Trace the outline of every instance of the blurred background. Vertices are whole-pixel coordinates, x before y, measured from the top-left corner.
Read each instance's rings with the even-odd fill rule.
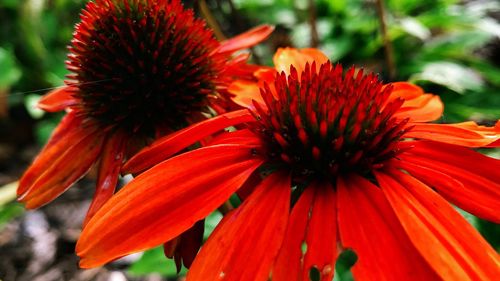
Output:
[[[269,23],[277,27],[270,39],[252,50],[254,63],[271,65],[273,52],[279,47],[319,47],[334,61],[346,66],[355,65],[378,73],[385,82],[408,80],[441,97],[445,104],[445,112],[441,122],[455,122],[473,120],[481,124],[493,125],[500,117],[500,0],[458,1],[454,0],[217,0],[185,1],[185,5],[207,20],[220,40],[238,34],[258,24]],[[34,107],[41,95],[53,88],[62,86],[67,71],[64,63],[72,33],[80,11],[87,1],[81,0],[0,0],[0,280],[177,280],[183,277],[177,277],[174,262],[165,259],[161,248],[128,257],[99,269],[78,270],[74,249],[83,218],[94,189],[92,173],[52,203],[38,210],[26,212],[15,200],[16,181],[44,143],[61,117],[57,114],[46,114]],[[500,227],[463,212],[465,216],[496,249],[500,250]],[[336,280],[353,280],[349,270],[356,258],[351,254],[341,255],[337,264]],[[206,235],[210,232],[222,216],[214,212],[206,222]],[[499,150],[484,150],[491,156],[500,158]]]

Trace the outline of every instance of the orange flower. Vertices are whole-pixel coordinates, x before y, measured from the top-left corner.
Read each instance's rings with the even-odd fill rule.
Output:
[[[475,152],[470,147],[499,146],[500,125],[493,128],[479,126],[472,122],[446,125],[427,123],[440,117],[444,109],[439,97],[425,93],[418,87],[404,82],[382,85],[374,74],[365,75],[351,67],[344,75],[342,67],[332,65],[322,53],[313,49],[300,50],[282,49],[275,56],[276,71],[264,68],[256,72],[259,82],[237,81],[231,87],[236,102],[249,108],[228,113],[199,123],[159,140],[132,158],[123,168],[129,172],[138,172],[153,166],[128,184],[101,209],[85,228],[77,245],[77,254],[82,258],[80,265],[85,268],[98,266],[124,255],[156,246],[176,236],[213,211],[237,191],[244,202],[225,216],[196,257],[187,276],[187,280],[269,280],[308,280],[311,268],[317,268],[322,280],[332,280],[337,255],[345,249],[352,249],[359,257],[352,270],[355,278],[362,280],[495,280],[500,273],[498,254],[452,206],[449,202],[484,219],[500,223],[500,161]],[[205,147],[170,158],[176,152],[210,134],[236,124],[238,130],[221,134]]]
[[[223,42],[218,42],[202,20],[194,18],[193,10],[185,10],[179,0],[166,1],[142,0],[96,0],[88,3],[81,15],[81,21],[76,27],[67,64],[72,74],[68,76],[67,86],[49,93],[40,100],[39,107],[50,112],[66,110],[67,114],[55,130],[49,141],[20,180],[18,191],[19,200],[29,208],[37,208],[53,200],[84,175],[95,162],[98,167],[98,176],[95,196],[88,212],[87,220],[113,195],[121,167],[124,161],[157,136],[161,136],[186,126],[194,121],[206,119],[203,114],[208,112],[213,100],[223,98],[217,93],[224,90],[235,76],[245,75],[253,70],[245,64],[248,56],[243,54],[233,58],[231,53],[251,46],[265,39],[274,28],[267,26],[260,26],[246,33]]]

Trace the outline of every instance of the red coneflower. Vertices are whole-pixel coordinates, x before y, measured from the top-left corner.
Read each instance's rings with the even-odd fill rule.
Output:
[[[322,53],[313,49],[300,50],[284,49],[275,55],[276,70],[262,69],[256,72],[260,82],[238,81],[231,88],[237,102],[250,108],[225,114],[202,122],[159,140],[132,158],[123,168],[130,172],[142,171],[207,135],[236,124],[238,130],[220,134],[208,146],[176,156],[158,164],[137,177],[119,192],[97,213],[84,230],[77,245],[77,254],[82,258],[80,265],[85,268],[98,266],[121,256],[155,246],[179,234],[210,213],[237,191],[242,191],[243,203],[225,216],[198,254],[187,276],[188,280],[306,280],[314,268],[323,280],[332,280],[337,254],[351,248],[359,257],[352,270],[355,278],[361,280],[492,280],[500,275],[500,257],[480,235],[447,201],[479,217],[496,222],[500,222],[500,161],[475,152],[468,147],[495,147],[500,145],[500,123],[495,127],[483,127],[471,122],[447,125],[427,123],[440,118],[443,108],[440,99],[408,83],[381,84],[375,75],[349,69],[345,74],[339,65],[333,66]]]
[[[200,119],[204,119],[212,100],[220,98],[218,92],[225,89],[234,76],[245,75],[247,54],[231,57],[233,52],[254,45],[267,37],[273,29],[269,26],[262,26],[223,42],[218,42],[202,20],[195,18],[192,10],[184,10],[180,0],[95,0],[87,4],[81,15],[81,22],[77,24],[67,61],[68,69],[72,72],[68,77],[67,86],[49,93],[40,100],[39,107],[50,112],[66,110],[67,114],[55,130],[49,141],[20,180],[18,191],[19,200],[25,203],[27,208],[37,208],[53,200],[87,172],[95,162],[99,166],[96,193],[87,215],[87,220],[112,196],[123,161],[156,137],[170,133]]]

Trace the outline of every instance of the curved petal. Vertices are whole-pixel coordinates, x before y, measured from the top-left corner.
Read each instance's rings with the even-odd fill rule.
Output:
[[[355,175],[344,179],[339,178],[337,186],[339,232],[341,242],[345,248],[351,248],[357,255],[358,259],[352,270],[355,280],[439,280],[435,273],[412,245],[380,189],[367,180]]]
[[[314,189],[316,192],[312,203],[310,217],[307,229],[306,240],[307,250],[304,257],[303,280],[309,279],[310,270],[314,267],[319,271],[321,281],[329,281],[333,278],[337,253],[336,247],[337,243],[337,219],[336,196],[332,186],[328,183],[313,183],[308,188]]]
[[[393,116],[398,118],[403,119],[409,118],[411,122],[427,122],[434,121],[438,119],[442,116],[444,110],[444,106],[439,96],[434,95],[430,94],[425,94],[421,96],[412,100],[405,100],[402,106]]]
[[[42,97],[39,101],[37,106],[41,109],[48,112],[55,112],[63,110],[69,106],[76,104],[78,101],[72,95],[78,90],[74,87],[68,86],[63,86],[65,87],[58,88],[48,93]]]
[[[253,100],[254,101],[262,105],[266,105],[260,93],[260,89],[258,83],[256,82],[244,80],[238,80],[232,83],[231,83],[227,90],[234,95],[231,99],[232,101],[241,106],[249,109],[254,110]]]
[[[305,65],[308,63],[316,62],[318,72],[321,65],[329,60],[322,52],[316,49],[311,48],[305,49],[285,48],[281,48],[276,51],[273,60],[275,67],[278,72],[285,72],[288,76],[290,73],[290,66],[293,65],[297,71],[300,78],[300,75],[305,68]]]
[[[83,119],[77,116],[76,112],[72,111],[66,114],[53,132],[45,147],[41,150],[30,166],[21,177],[17,191],[17,195],[20,196],[26,192],[51,163],[54,163],[61,154],[67,149],[76,143],[80,139],[84,137],[89,131],[82,128]]]
[[[114,193],[118,179],[120,169],[123,162],[126,139],[125,133],[120,132],[115,132],[106,141],[103,150],[99,165],[99,169],[95,193],[83,224],[84,227],[93,215],[95,214]]]
[[[293,208],[288,221],[285,237],[273,268],[272,275],[272,281],[298,281],[302,280],[302,258],[303,260],[302,245],[305,240],[307,226],[309,219],[312,204],[316,190],[312,188],[306,188]]]
[[[466,123],[450,124],[436,124],[414,123],[409,123],[409,125],[413,127],[405,133],[403,137],[421,139],[469,147],[486,147],[500,140],[500,129],[493,127],[478,126],[475,122],[466,122]]]
[[[196,222],[205,217],[223,203],[243,184],[250,175],[263,161],[251,153],[256,146],[232,145],[219,145],[202,148],[182,154],[160,163],[137,177],[112,197],[96,214],[89,222],[85,228],[77,244],[77,254],[81,257],[80,266],[84,268],[96,267],[124,255],[154,247],[174,238],[192,226]]]
[[[232,213],[226,222],[217,227],[212,236],[202,248],[187,275],[187,280],[220,280],[220,279],[245,281],[262,280],[268,280],[271,267],[282,243],[289,214],[291,187],[290,176],[283,172],[275,172],[266,178],[240,207]]]
[[[188,146],[225,128],[242,123],[255,121],[255,119],[247,109],[227,113],[192,125],[182,130],[157,140],[150,146],[145,148],[130,159],[122,168],[122,173],[138,173],[163,161]]]
[[[231,53],[239,50],[248,48],[258,44],[266,39],[274,30],[274,26],[268,25],[260,25],[246,32],[231,38],[225,41],[221,42],[221,44],[215,52],[222,53]]]
[[[498,255],[469,223],[448,203],[431,189],[411,176],[400,171],[394,169],[384,173],[376,172],[376,176],[386,197],[390,203],[403,227],[413,244],[427,261],[444,280],[495,280],[500,274],[500,260]]]
[[[58,156],[54,155],[53,162],[48,162],[43,172],[33,183],[26,192],[21,195],[18,200],[25,203],[27,209],[37,208],[53,200],[70,187],[74,183],[84,176],[95,162],[102,149],[102,145],[106,135],[99,132],[95,133],[86,131],[80,139],[76,138],[66,139],[65,142],[74,143],[73,145],[61,146],[53,153],[60,153]]]
[[[396,165],[404,169],[426,184],[432,187],[449,201],[466,211],[484,219],[500,223],[500,184],[500,160],[485,156],[468,148],[429,141],[417,141],[409,143],[413,148],[400,155],[401,161],[395,161]]]

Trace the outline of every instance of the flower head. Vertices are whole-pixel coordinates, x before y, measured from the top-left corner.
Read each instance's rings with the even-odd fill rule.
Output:
[[[231,112],[197,124],[159,140],[133,157],[124,167],[129,173],[148,169],[116,194],[88,224],[77,245],[82,267],[97,266],[120,256],[154,246],[177,235],[218,207],[236,191],[244,202],[225,216],[196,257],[187,277],[192,280],[308,280],[312,269],[316,269],[322,280],[332,280],[338,253],[351,248],[359,257],[353,268],[354,278],[362,280],[490,280],[499,275],[499,256],[447,201],[480,217],[500,223],[499,161],[473,151],[469,147],[495,147],[500,145],[500,122],[494,127],[483,127],[471,122],[449,125],[428,123],[441,117],[444,108],[438,97],[424,92],[416,86],[403,82],[384,85],[372,74],[365,75],[351,68],[344,74],[342,67],[333,65],[317,50],[282,49],[275,56],[276,70],[264,68],[255,72],[256,81],[236,81],[230,88],[236,102],[250,109]],[[238,130],[219,134],[205,147],[169,158],[180,149],[228,126],[236,126]]]
[[[67,66],[71,72],[65,86],[48,94],[41,99],[39,107],[49,112],[67,110],[66,115],[56,129],[47,144],[21,178],[18,190],[19,200],[25,203],[27,208],[36,208],[49,202],[63,192],[86,173],[93,164],[97,163],[99,169],[96,193],[88,214],[87,221],[114,192],[119,173],[123,162],[146,144],[155,138],[184,127],[197,120],[205,119],[213,100],[224,98],[221,94],[233,78],[251,73],[253,68],[246,66],[247,55],[232,56],[233,52],[253,45],[265,39],[273,29],[268,26],[262,26],[223,42],[218,42],[202,20],[195,18],[192,10],[185,10],[179,0],[96,0],[88,3],[81,15],[81,21],[76,27],[69,51]]]

